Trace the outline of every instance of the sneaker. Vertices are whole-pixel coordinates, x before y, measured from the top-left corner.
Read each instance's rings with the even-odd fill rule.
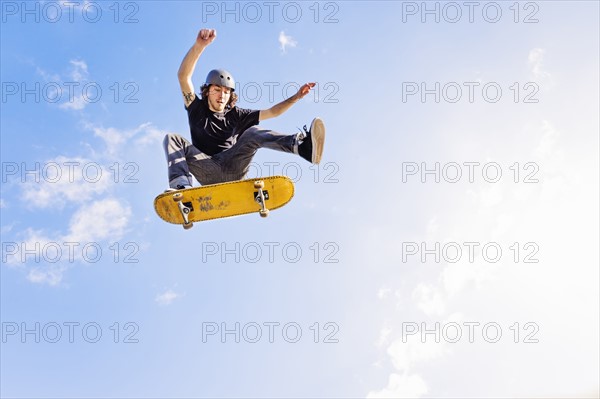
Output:
[[[179,190],[183,189],[192,188],[192,180],[191,176],[180,176],[171,180],[169,183],[169,189],[164,192]]]
[[[180,190],[192,188],[192,186],[186,186],[180,185],[176,187],[178,188],[169,188],[165,190],[164,189],[164,193],[172,192]]]
[[[309,130],[307,130],[306,125],[303,127],[304,131],[304,137],[298,146],[298,153],[301,157],[314,164],[318,164],[321,161],[325,137],[325,129],[323,121],[317,117],[312,122]]]

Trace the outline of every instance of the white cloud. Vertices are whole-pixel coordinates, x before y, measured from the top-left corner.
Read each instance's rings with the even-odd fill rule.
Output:
[[[409,299],[397,308],[398,312],[418,312],[417,321],[433,319],[428,328],[438,319],[489,320],[491,313],[496,321],[506,317],[512,321],[518,314],[536,315],[536,323],[545,323],[547,332],[560,308],[571,306],[579,312],[584,313],[583,309],[592,310],[587,314],[597,314],[597,300],[595,305],[584,295],[571,295],[566,299],[556,292],[564,292],[565,286],[580,287],[579,292],[590,293],[592,284],[587,276],[597,277],[597,256],[583,250],[583,243],[592,242],[598,233],[592,231],[593,220],[597,220],[597,208],[592,215],[587,207],[581,206],[597,198],[597,170],[583,168],[578,165],[589,165],[590,160],[579,160],[580,153],[569,153],[570,147],[565,147],[560,133],[550,121],[542,119],[534,128],[527,127],[527,134],[536,139],[519,158],[521,175],[518,183],[513,182],[514,174],[509,168],[515,159],[503,164],[503,181],[493,184],[482,181],[469,185],[465,192],[465,200],[459,207],[436,210],[436,216],[424,219],[425,241],[431,243],[477,241],[479,245],[474,252],[475,259],[470,262],[467,248],[463,246],[462,258],[456,263],[443,262],[415,282]],[[405,395],[404,386],[416,385],[407,396],[417,397],[426,393],[429,375],[418,372],[420,365],[436,364],[450,353],[450,349],[460,351],[460,356],[469,356],[462,347],[435,343],[430,336],[426,342],[403,342],[398,337],[402,328],[386,319],[375,347],[380,348],[382,342],[392,341],[386,352],[394,367],[389,372],[389,381],[386,387],[369,392],[369,397],[401,397]],[[504,251],[501,260],[495,263],[483,259],[482,245],[496,241]],[[540,248],[533,258],[540,259],[540,263],[523,263],[523,257],[531,252],[531,247],[526,251],[522,244],[531,240]],[[525,162],[535,163],[537,183],[524,184],[523,179],[535,169],[525,167]],[[520,262],[514,262],[514,244],[520,242]],[[561,313],[561,319],[579,320],[578,316]],[[534,53],[531,59],[539,61],[542,53]],[[396,290],[392,282],[386,282],[386,289]],[[550,335],[561,335],[560,327]],[[404,278],[399,286],[406,287],[407,283]],[[569,272],[565,272],[565,264],[570,264]],[[508,293],[507,297],[498,297],[499,293]],[[580,360],[585,349],[577,353]],[[548,313],[548,309],[556,309],[554,313]],[[377,294],[383,296],[381,287]],[[471,301],[476,295],[478,302]]]
[[[88,102],[84,96],[80,94],[78,94],[73,97],[68,99],[67,102],[65,102],[59,105],[59,108],[64,109],[71,110],[75,110],[75,111],[84,109],[87,106]]]
[[[297,43],[292,37],[285,34],[284,31],[281,31],[278,39],[282,53],[286,53],[286,48],[288,47],[293,48],[297,46]]]
[[[6,247],[3,247],[3,263],[8,266],[17,268],[24,269],[27,263],[35,265],[28,269],[26,279],[31,282],[38,284],[47,284],[54,287],[62,282],[64,272],[68,269],[68,265],[64,263],[53,262],[63,255],[60,253],[62,241],[54,240],[46,236],[42,231],[38,231],[31,229],[27,229],[25,238],[16,242],[5,242]]]
[[[488,187],[484,187],[473,190],[468,190],[466,195],[468,195],[483,208],[491,208],[496,206],[500,204],[503,200],[503,194],[501,186],[496,184],[493,184]]]
[[[76,82],[81,82],[87,80],[89,76],[88,67],[86,62],[82,60],[71,60],[70,63],[72,67],[69,75],[72,80]]]
[[[544,49],[538,48],[534,48],[529,52],[528,57],[528,64],[534,79],[540,87],[551,87],[553,82],[551,74],[544,68],[544,59],[546,52]]]
[[[493,264],[487,263],[478,258],[475,262],[471,263],[467,261],[463,261],[447,264],[444,268],[441,274],[441,285],[436,287],[437,293],[430,293],[431,296],[445,295],[449,298],[455,297],[463,292],[472,285],[477,288],[481,287],[484,282],[493,279],[493,273],[497,270],[499,266],[494,266]]]
[[[162,306],[167,306],[173,303],[173,301],[183,296],[183,294],[180,294],[170,289],[167,289],[166,291],[161,294],[157,295],[155,299],[155,302]]]
[[[86,128],[93,131],[95,136],[103,140],[106,147],[105,155],[112,159],[120,153],[126,148],[126,144],[134,140],[135,145],[145,146],[159,144],[166,133],[156,128],[150,123],[144,123],[132,129],[119,129],[111,127],[107,128],[87,124]]]
[[[64,239],[65,241],[76,242],[96,242],[110,239],[112,241],[117,240],[123,236],[131,218],[131,210],[129,206],[121,203],[118,199],[111,198],[94,201],[91,204],[82,206],[72,217],[70,221],[69,233]]]
[[[115,198],[107,198],[81,206],[75,214],[70,219],[68,232],[64,235],[58,234],[48,234],[41,230],[28,229],[21,235],[23,238],[10,243],[11,245],[3,255],[8,266],[25,268],[29,264],[33,265],[28,271],[27,279],[34,283],[56,285],[62,281],[64,273],[76,262],[85,261],[84,256],[96,257],[86,253],[81,249],[85,247],[93,248],[98,247],[103,248],[101,244],[119,240],[125,233],[131,219],[131,208]]]
[[[128,204],[114,195],[119,183],[135,181],[138,169],[126,168],[117,161],[123,154],[128,153],[127,166],[137,167],[129,157],[132,145],[137,149],[160,144],[165,133],[148,123],[143,123],[131,129],[106,128],[81,120],[85,129],[90,130],[101,143],[90,143],[83,141],[81,147],[88,155],[60,156],[41,162],[35,162],[35,172],[17,176],[11,181],[21,188],[19,204],[26,203],[29,210],[37,208],[68,211],[67,205],[75,205],[74,210],[64,216],[65,226],[59,231],[40,230],[36,231],[30,229],[15,231],[14,227],[20,225],[18,221],[2,227],[3,234],[12,233],[12,240],[20,244],[17,252],[9,255],[6,263],[10,266],[18,266],[26,271],[26,278],[33,283],[56,285],[62,281],[64,273],[76,262],[84,261],[81,251],[75,251],[75,259],[64,260],[70,256],[66,255],[54,264],[45,261],[46,267],[32,260],[46,255],[43,249],[67,242],[83,245],[90,242],[101,244],[110,239],[112,243],[124,235],[132,218],[132,211]],[[77,90],[90,80],[90,68],[84,59],[71,59],[61,73],[52,73],[34,65],[37,73],[44,81],[57,83],[49,87],[63,87],[61,100],[56,105],[62,109],[83,110],[88,103]],[[78,82],[72,93],[68,93],[64,82]],[[42,226],[44,214],[40,213],[36,219]],[[4,209],[8,203],[1,198],[0,207]],[[53,99],[62,93],[48,93]]]
[[[36,162],[35,167],[31,167],[31,174],[14,176],[18,179],[23,192],[23,197],[31,206],[40,208],[57,207],[62,207],[67,203],[81,203],[88,202],[94,198],[107,193],[118,183],[123,183],[125,175],[117,163],[115,169],[115,159],[132,143],[137,146],[158,145],[165,133],[154,127],[149,123],[144,123],[133,129],[125,130],[111,127],[103,128],[88,124],[86,128],[93,131],[95,136],[100,138],[105,144],[103,149],[99,152],[91,154],[91,158],[61,156],[42,162]],[[127,179],[135,179],[135,174],[129,174]],[[110,160],[108,164],[104,164],[102,159]],[[6,203],[3,200],[0,206],[4,207]]]
[[[437,358],[441,356],[446,352],[445,347],[446,343],[442,340],[436,343],[430,334],[423,340],[419,332],[414,335],[409,335],[397,339],[388,347],[387,352],[396,370],[404,372],[409,372],[417,365],[429,360]],[[421,330],[421,326],[416,327]],[[429,326],[427,328],[433,328]]]
[[[380,330],[380,335],[377,341],[376,346],[378,347],[382,347],[388,344],[390,335],[394,331],[389,327],[385,326]]]
[[[140,126],[140,128],[143,127],[138,134],[135,139],[135,145],[143,146],[154,145],[161,143],[166,133],[152,126],[148,123],[147,123]]]
[[[393,291],[389,288],[380,288],[377,294],[377,295],[379,299],[383,299],[389,296],[392,292]]]
[[[2,225],[0,228],[0,233],[3,235],[5,235],[11,232],[15,226],[15,225],[14,221],[13,223],[6,225]]]
[[[46,83],[49,82],[59,82],[62,80],[61,79],[60,75],[53,73],[48,72],[40,67],[36,65],[36,72]],[[47,94],[50,96],[50,93]]]
[[[63,275],[68,268],[65,264],[53,265],[52,264],[44,267],[39,266],[34,268],[30,269],[27,276],[27,280],[33,283],[40,284],[46,284],[51,286],[55,286],[61,283],[63,279]]]
[[[73,110],[77,111],[82,110],[90,103],[84,96],[81,91],[85,84],[89,83],[89,76],[88,65],[83,59],[69,60],[70,67],[68,72],[62,76],[60,74],[48,72],[40,67],[36,65],[36,73],[43,78],[45,82],[53,84],[47,94],[48,98],[56,99],[58,101],[65,100],[58,105],[60,109]],[[54,90],[54,85],[58,86],[60,90]],[[65,82],[69,82],[69,86],[65,85]],[[73,83],[78,83],[78,85],[73,85]]]
[[[417,302],[417,306],[427,315],[442,315],[445,311],[446,305],[442,293],[434,286],[430,284],[419,284],[413,292],[413,297]]]
[[[439,224],[437,223],[437,219],[436,217],[432,217],[428,223],[427,228],[427,232],[430,234],[435,234],[439,229]]]
[[[70,0],[61,0],[57,2],[61,5],[61,7],[67,8],[78,9],[86,9],[89,5],[91,2],[91,0],[86,0],[82,3],[78,2],[74,2]]]
[[[534,48],[529,52],[528,57],[528,62],[532,72],[534,76],[538,77],[547,73],[542,70],[543,63],[543,59],[545,54],[545,50],[538,48]]]
[[[94,161],[80,157],[74,158],[60,156],[45,162],[36,163],[35,172],[26,176],[26,180],[21,185],[23,192],[23,197],[31,206],[43,208],[64,206],[65,202],[85,203],[95,196],[103,194],[109,189],[112,179],[111,171]]]
[[[124,147],[124,143],[132,136],[132,131],[122,130],[110,127],[109,128],[93,127],[94,135],[102,139],[106,146],[107,155],[112,156],[118,152]]]
[[[34,168],[29,165],[28,170],[34,170],[24,175],[15,175],[12,183],[18,184],[22,191],[20,195],[22,199],[19,203],[27,203],[30,210],[37,208],[48,209],[63,209],[70,205],[76,206],[70,215],[65,215],[64,220],[69,224],[62,231],[36,231],[29,229],[20,232],[14,231],[15,222],[2,228],[3,233],[11,232],[19,244],[17,249],[12,248],[6,263],[11,266],[19,265],[28,272],[27,279],[32,282],[56,285],[62,281],[62,276],[74,262],[86,261],[81,251],[75,251],[75,259],[67,253],[54,264],[47,267],[34,266],[33,258],[49,255],[43,252],[48,244],[50,249],[57,244],[61,247],[65,242],[79,244],[79,248],[88,243],[97,244],[103,249],[102,244],[110,239],[112,243],[124,235],[132,218],[132,211],[127,202],[115,196],[114,192],[126,179],[135,181],[137,177],[131,168],[125,169],[115,160],[133,143],[138,147],[157,144],[164,134],[147,122],[135,128],[127,130],[112,128],[104,128],[85,123],[85,128],[94,132],[95,136],[101,139],[105,145],[89,145],[90,157],[79,156],[73,157],[60,156],[43,162],[36,162]],[[84,74],[86,70],[85,64],[75,62],[77,73]],[[4,207],[6,203],[3,199],[0,205]],[[65,253],[70,249],[63,246]],[[84,148],[89,148],[84,141]]]
[[[46,246],[53,241],[45,236],[42,231],[38,231],[31,229],[27,229],[24,234],[26,238],[15,241],[10,241],[6,240],[4,244],[2,257],[3,263],[9,266],[18,267],[23,267],[26,261],[30,260],[39,263],[41,259],[41,253],[45,246]],[[49,254],[49,256],[53,256],[53,254]]]
[[[534,155],[537,160],[544,161],[548,160],[553,161],[549,166],[558,164],[557,160],[563,162],[565,157],[564,151],[558,144],[560,134],[549,121],[543,120],[540,128],[541,132],[541,137],[537,146],[534,150]],[[557,170],[554,168],[553,172]]]

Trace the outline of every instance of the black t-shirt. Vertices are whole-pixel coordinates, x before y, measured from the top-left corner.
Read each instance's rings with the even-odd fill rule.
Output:
[[[205,154],[214,155],[225,150],[230,148],[235,142],[238,135],[242,133],[247,129],[258,124],[260,111],[240,108],[236,106],[231,109],[227,109],[223,112],[214,112],[209,109],[206,101],[201,100],[197,95],[187,109],[191,135],[193,145]]]

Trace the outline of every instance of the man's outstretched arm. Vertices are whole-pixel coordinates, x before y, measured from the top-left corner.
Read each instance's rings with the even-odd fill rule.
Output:
[[[216,31],[213,29],[201,29],[194,44],[187,53],[180,66],[178,73],[178,79],[183,94],[185,107],[188,107],[195,98],[194,86],[192,82],[192,78],[198,59],[204,50],[216,37]]]
[[[298,91],[298,92],[289,98],[279,103],[268,109],[260,111],[259,116],[260,121],[276,117],[282,114],[288,110],[294,104],[305,96],[309,93],[311,88],[315,87],[315,83],[305,83]]]

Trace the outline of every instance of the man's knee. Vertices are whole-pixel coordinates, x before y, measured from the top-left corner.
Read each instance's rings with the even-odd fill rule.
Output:
[[[181,136],[177,134],[171,133],[167,133],[164,138],[163,140],[163,144],[166,145],[170,142],[176,141],[181,138]]]
[[[261,141],[261,137],[264,131],[256,126],[254,126],[245,130],[237,139],[235,144],[255,145],[253,146],[259,145]]]
[[[169,133],[167,134],[166,134],[163,140],[163,146],[165,149],[172,148],[182,149],[186,146],[187,142],[181,135],[173,133]]]

